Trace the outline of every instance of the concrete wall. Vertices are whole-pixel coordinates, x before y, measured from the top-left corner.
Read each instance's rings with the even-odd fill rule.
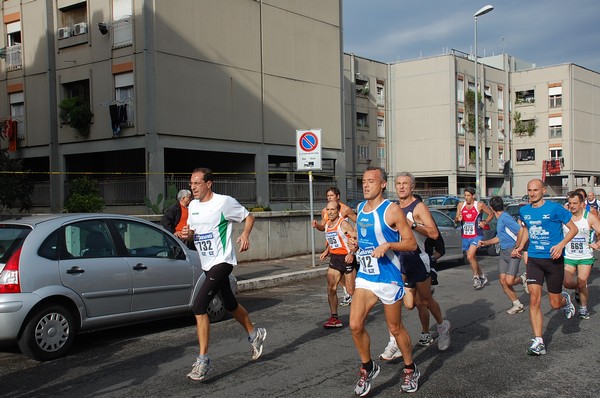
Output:
[[[303,254],[308,254],[312,253],[310,211],[275,211],[273,212],[256,212],[251,214],[255,217],[254,227],[250,237],[250,249],[242,254],[237,251],[238,262],[247,261],[262,260],[283,258]],[[325,248],[325,233],[314,229],[315,243],[315,254],[320,254]],[[234,224],[234,242],[243,230],[243,224]],[[159,223],[161,216],[156,215],[138,217]],[[314,217],[321,218],[316,213]]]

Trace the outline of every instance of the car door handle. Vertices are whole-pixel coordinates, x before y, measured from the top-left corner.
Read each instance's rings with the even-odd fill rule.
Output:
[[[77,274],[84,273],[85,271],[85,270],[77,266],[75,266],[65,272],[68,274]]]
[[[143,263],[140,263],[136,264],[133,268],[133,270],[146,270],[147,268],[148,267],[142,264]]]

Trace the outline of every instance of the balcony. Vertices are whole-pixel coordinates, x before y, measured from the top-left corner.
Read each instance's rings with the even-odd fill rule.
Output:
[[[6,71],[12,71],[22,69],[23,65],[22,58],[22,48],[21,44],[17,44],[12,46],[6,47],[3,52],[0,49],[0,58],[5,58],[6,62]]]

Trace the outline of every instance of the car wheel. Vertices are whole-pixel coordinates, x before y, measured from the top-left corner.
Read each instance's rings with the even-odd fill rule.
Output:
[[[21,335],[18,339],[18,345],[23,354],[37,360],[44,361],[55,359],[64,356],[73,344],[75,336],[75,326],[74,319],[70,312],[65,308],[59,305],[49,305],[39,309],[29,317]]]
[[[487,252],[489,256],[499,256],[500,254],[501,249],[499,243],[492,245],[487,248]]]
[[[211,323],[221,321],[225,316],[227,312],[226,308],[225,308],[221,292],[218,292],[212,299],[208,306],[207,311],[208,316]]]

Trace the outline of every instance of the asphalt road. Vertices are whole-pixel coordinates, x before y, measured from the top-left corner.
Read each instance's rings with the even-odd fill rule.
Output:
[[[69,357],[43,363],[27,359],[11,346],[0,347],[0,394],[4,397],[246,397],[352,397],[360,363],[347,326],[349,309],[341,308],[339,312],[345,327],[327,331],[321,326],[328,316],[324,277],[282,286],[239,293],[238,298],[249,310],[254,322],[269,329],[263,356],[255,362],[250,359],[251,349],[240,326],[231,318],[212,326],[210,351],[214,368],[206,382],[193,382],[186,379],[197,352],[194,322],[190,317],[80,335]],[[552,311],[543,297],[544,333],[548,354],[539,358],[525,355],[532,336],[527,311],[513,316],[504,312],[510,306],[497,281],[496,258],[481,256],[481,263],[491,282],[481,291],[472,290],[468,265],[455,266],[440,270],[440,284],[434,292],[452,326],[452,345],[446,352],[438,352],[436,344],[426,348],[415,346],[415,362],[421,370],[420,390],[414,395],[433,397],[567,397],[598,397],[600,390],[600,347],[597,336],[600,325],[598,270],[593,270],[590,284],[592,317],[588,320],[565,319],[560,311]],[[381,374],[374,381],[370,396],[390,397],[399,395],[399,379],[402,369],[401,360],[382,364]],[[377,357],[388,341],[381,305],[377,305],[368,320],[373,357]],[[405,323],[415,344],[421,331],[416,312],[403,310]],[[522,303],[528,304],[528,296],[517,286]]]

